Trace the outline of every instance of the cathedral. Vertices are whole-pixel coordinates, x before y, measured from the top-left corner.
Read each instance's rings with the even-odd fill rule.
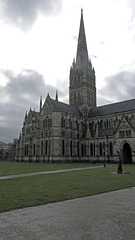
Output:
[[[36,162],[99,162],[114,163],[120,160],[124,163],[135,163],[135,99],[119,102],[98,107],[96,103],[96,82],[95,71],[89,58],[88,54],[83,17],[83,11],[81,11],[81,16],[78,41],[76,57],[70,69],[69,80],[69,104],[66,104],[58,100],[58,92],[53,100],[48,94],[44,103],[42,103],[42,98],[40,98],[40,111],[38,112],[30,110],[25,116],[22,129],[16,145],[15,161]]]

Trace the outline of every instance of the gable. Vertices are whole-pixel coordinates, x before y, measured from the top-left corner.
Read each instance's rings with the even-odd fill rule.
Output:
[[[125,116],[122,116],[122,118],[119,126],[117,130],[121,131],[120,130],[132,129],[132,127],[131,123],[127,120]]]
[[[42,113],[45,114],[49,114],[53,111],[54,107],[54,105],[53,105],[50,97],[49,94],[48,95],[41,110]]]
[[[131,131],[135,129],[134,128],[127,118],[124,116],[122,116],[122,118],[118,128],[117,127],[116,133],[120,135],[119,136],[120,138],[129,137],[131,136]]]
[[[57,101],[59,102],[57,102],[59,108],[61,112],[69,113],[69,114],[81,117],[81,114],[78,109],[74,106],[66,104],[62,102]],[[51,99],[52,103],[55,104],[56,104],[56,100]]]

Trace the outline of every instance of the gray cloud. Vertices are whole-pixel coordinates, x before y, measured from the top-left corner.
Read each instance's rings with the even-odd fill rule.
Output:
[[[1,14],[2,18],[4,18],[4,20],[16,25],[20,28],[24,30],[26,30],[33,25],[39,13],[45,14],[47,15],[51,14],[55,14],[59,12],[62,6],[62,0],[5,0],[3,3],[3,0],[0,0]]]
[[[128,5],[131,9],[132,13],[132,17],[135,17],[135,1],[133,0],[128,0],[127,3]]]
[[[56,90],[56,88],[50,85],[46,84],[45,83],[43,76],[37,72],[33,70],[24,69],[21,73],[15,76],[13,72],[8,70],[4,71],[3,69],[2,73],[9,79],[9,81],[6,86],[0,86],[0,94],[1,98],[0,107],[0,140],[6,142],[12,141],[13,138],[18,138],[22,125],[26,111],[29,111],[30,107],[31,107],[33,111],[34,107],[36,111],[39,111],[39,106],[40,96],[43,96],[43,101],[44,101],[49,91],[50,97],[55,98]],[[60,83],[58,88],[59,94],[59,96],[63,98],[65,93],[65,91],[60,89]]]
[[[61,101],[68,104],[69,102],[69,95],[68,86],[69,88],[68,84],[68,80],[66,79],[64,80],[60,81],[62,80],[57,81],[57,86],[58,86],[60,87],[56,90],[58,90],[59,100],[60,101]]]
[[[105,87],[100,90],[99,93],[98,101],[99,105],[107,104],[109,103],[121,101],[129,99],[135,98],[135,72],[124,71],[112,76],[106,78],[105,81],[106,82]]]

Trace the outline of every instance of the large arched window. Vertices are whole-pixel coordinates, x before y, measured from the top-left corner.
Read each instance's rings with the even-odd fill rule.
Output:
[[[111,141],[109,144],[109,149],[110,155],[113,155],[113,145]]]
[[[64,126],[63,122],[64,120],[62,115],[61,121],[61,125],[62,129]]]
[[[93,156],[93,144],[91,142],[90,147],[90,155]]]
[[[105,156],[105,142],[103,142],[103,153]]]
[[[43,139],[41,142],[41,155],[43,155]]]
[[[72,120],[70,118],[69,123],[70,129],[72,129]]]
[[[101,142],[99,145],[99,153],[101,157],[103,153],[102,144]]]
[[[83,157],[84,153],[84,147],[82,143],[81,145],[81,154]]]
[[[79,142],[77,142],[77,153],[78,157],[80,152],[79,151]]]
[[[108,118],[106,121],[106,128],[108,128]]]
[[[84,144],[84,156],[86,156],[86,144]]]
[[[36,144],[34,142],[33,147],[33,154],[35,157],[36,153]]]
[[[25,156],[28,156],[29,150],[29,145],[27,144],[25,144],[25,151],[24,149],[25,153]]]
[[[66,141],[62,140],[62,153],[63,157],[65,154],[65,142]]]
[[[73,151],[72,146],[72,141],[70,141],[70,156],[72,156],[72,149]]]
[[[45,144],[45,155],[47,155],[48,151],[48,141],[46,139]]]
[[[27,153],[27,144],[25,144],[24,154],[26,157]]]
[[[95,157],[95,142],[93,145],[93,154]]]

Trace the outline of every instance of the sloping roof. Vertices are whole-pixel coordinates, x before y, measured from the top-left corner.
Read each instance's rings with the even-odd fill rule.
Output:
[[[90,117],[102,116],[112,114],[123,112],[135,110],[135,99],[131,99],[133,100],[128,100],[121,102],[110,104],[102,106],[96,107],[92,107],[90,111],[89,116]]]
[[[111,136],[115,133],[113,132],[116,132],[116,128],[109,128],[107,129],[99,129],[99,133],[98,136],[100,137],[107,136]]]
[[[79,111],[75,106],[66,104],[62,102],[59,102],[58,100],[58,106],[62,112],[69,113],[72,115],[75,115],[81,117],[81,113]],[[53,104],[56,104],[56,100],[52,99],[51,100]]]

